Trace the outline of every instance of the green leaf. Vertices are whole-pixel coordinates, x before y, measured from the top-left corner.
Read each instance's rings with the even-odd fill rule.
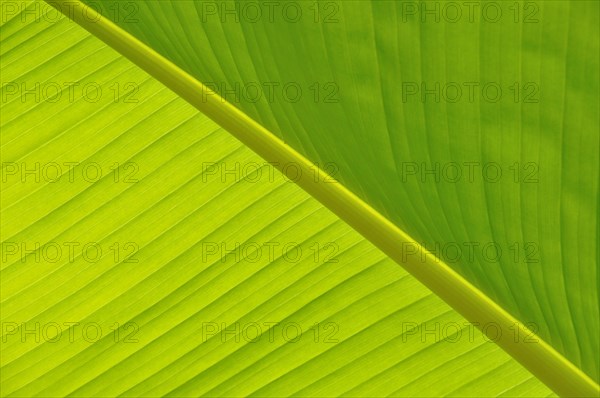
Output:
[[[599,85],[599,3],[595,1],[509,2],[481,2],[471,11],[459,4],[462,17],[454,24],[454,5],[387,1],[357,2],[292,3],[287,14],[282,4],[270,13],[263,4],[261,16],[255,16],[253,7],[242,2],[134,1],[135,21],[113,17],[116,23],[233,103],[316,164],[335,164],[336,179],[440,258],[516,318],[531,327],[565,357],[596,381],[600,380],[598,275]],[[304,90],[299,100],[283,88],[285,84]],[[108,17],[117,3],[107,1],[99,6]],[[257,101],[253,89],[257,84],[264,91]],[[268,94],[273,84],[278,84],[274,97]],[[331,103],[323,98],[334,92]],[[460,248],[460,259],[451,251]],[[463,95],[456,99],[457,86]]]
[[[548,389],[453,310],[344,223],[222,129],[113,50],[65,18],[52,23],[27,17],[26,10],[51,19],[50,9],[35,2],[2,24],[2,254],[2,396],[170,396],[208,396],[355,395],[549,395]],[[255,325],[259,325],[262,335],[255,338]]]
[[[3,208],[2,318],[4,338],[22,338],[2,346],[2,395],[146,396],[329,395],[548,395],[543,385],[412,277],[421,281],[465,316],[505,333],[495,341],[561,394],[596,394],[598,386],[529,330],[535,330],[569,360],[598,380],[598,331],[595,245],[565,238],[576,218],[575,234],[596,234],[595,218],[579,219],[578,212],[597,213],[597,154],[589,149],[599,137],[572,133],[572,118],[597,132],[597,38],[582,44],[580,37],[597,30],[597,5],[514,3],[514,12],[539,11],[551,22],[485,24],[486,20],[428,26],[405,16],[405,3],[291,3],[319,13],[296,23],[287,15],[275,21],[222,21],[201,2],[103,2],[94,6],[155,49],[148,48],[107,22],[76,11],[70,16],[167,85],[177,96],[75,26],[64,21],[49,26],[22,22],[28,17],[2,5],[2,73],[2,106]],[[538,103],[491,103],[487,97],[465,102],[406,101],[403,82],[494,79],[502,87],[516,76],[563,81]],[[405,181],[407,167],[474,162],[499,162],[504,173],[516,164],[516,182]],[[493,243],[527,260],[532,248],[540,253],[539,266],[508,258],[491,264],[482,250],[472,259],[454,262],[434,245],[474,243]],[[98,323],[105,337],[92,345],[83,335],[55,344],[31,339],[26,327],[40,323],[42,331],[56,319],[78,321],[68,332]],[[228,324],[245,326],[274,321],[302,329],[300,342],[279,335],[252,343],[238,329],[205,339],[205,328]],[[91,98],[85,89],[67,101],[38,99],[20,83],[44,81],[43,97],[59,82],[101,83],[103,96]],[[289,91],[277,91],[280,98],[251,101],[235,86],[266,82],[304,88],[299,101],[289,99]],[[95,242],[104,249],[100,261],[90,261],[85,250],[73,260],[48,261],[49,255],[63,243]],[[303,173],[295,182],[342,218],[349,226],[249,151],[243,143],[268,160],[284,160],[275,166],[291,177],[290,166]],[[263,256],[265,243],[294,242],[306,257],[296,263],[283,254]],[[80,162],[57,182],[47,181],[48,165],[75,159]],[[111,340],[138,328],[147,339],[130,346]],[[518,80],[513,95],[530,97],[542,83]],[[536,178],[561,176],[560,184],[547,180],[527,186],[531,164]],[[361,233],[412,274],[408,275],[349,227]],[[259,123],[227,104],[192,77],[200,79]],[[187,100],[242,141],[238,142],[182,100]],[[330,329],[341,339],[336,343],[321,340]],[[531,163],[524,148],[542,146]],[[28,12],[50,12],[33,1]],[[569,273],[566,256],[578,258]],[[574,152],[557,162],[554,153]],[[90,167],[104,178],[89,178]],[[588,191],[576,186],[582,181],[593,188]],[[118,257],[129,248],[135,257]],[[578,21],[564,24],[564,14]],[[3,175],[19,178],[5,184]],[[270,130],[292,145],[283,145]],[[327,262],[329,249],[338,256]],[[346,186],[330,180],[327,171]],[[150,95],[138,97],[145,86]]]

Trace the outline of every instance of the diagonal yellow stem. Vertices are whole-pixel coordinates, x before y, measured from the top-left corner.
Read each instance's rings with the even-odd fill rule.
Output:
[[[472,323],[484,332],[490,331],[491,338],[543,382],[561,396],[600,396],[600,386],[548,344],[537,337],[537,342],[522,338],[515,339],[515,336],[530,336],[534,334],[488,297],[413,239],[359,198],[265,128],[174,64],[79,0],[44,0],[132,61],[213,120],[282,172],[292,179],[306,191],[398,263]],[[403,249],[408,246],[419,249],[425,261],[408,261]]]

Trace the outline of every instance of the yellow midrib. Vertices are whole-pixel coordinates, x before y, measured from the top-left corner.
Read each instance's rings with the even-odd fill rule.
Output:
[[[79,0],[44,0],[129,59],[214,121],[283,173],[290,172],[290,176],[297,184],[385,253],[476,326],[494,323],[500,328],[499,336],[492,336],[495,342],[559,395],[564,396],[600,396],[600,387],[593,380],[549,345],[538,337],[538,344],[514,340],[515,326],[520,336],[529,336],[533,333],[442,261],[422,247],[413,239],[359,198],[265,128],[174,64]],[[425,261],[407,262],[402,253],[403,244],[418,248],[424,255]],[[292,164],[296,167],[285,167]]]

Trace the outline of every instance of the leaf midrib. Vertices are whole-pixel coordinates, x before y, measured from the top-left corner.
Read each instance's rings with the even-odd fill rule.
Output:
[[[414,276],[471,322],[477,325],[485,325],[493,322],[500,327],[502,337],[495,342],[558,394],[568,396],[595,396],[600,390],[599,385],[549,345],[538,337],[538,344],[528,344],[521,341],[516,342],[511,338],[517,326],[520,333],[532,334],[525,326],[404,232],[337,181],[331,182],[332,178],[272,133],[190,75],[146,45],[79,0],[75,2],[68,0],[46,1],[50,4],[164,84],[182,98],[188,102],[285,174],[290,169],[285,166],[293,163],[295,167],[290,176],[299,186],[333,212]],[[425,262],[407,263],[403,257],[402,244],[410,244],[424,254]],[[300,178],[296,178],[297,167],[301,170]]]

